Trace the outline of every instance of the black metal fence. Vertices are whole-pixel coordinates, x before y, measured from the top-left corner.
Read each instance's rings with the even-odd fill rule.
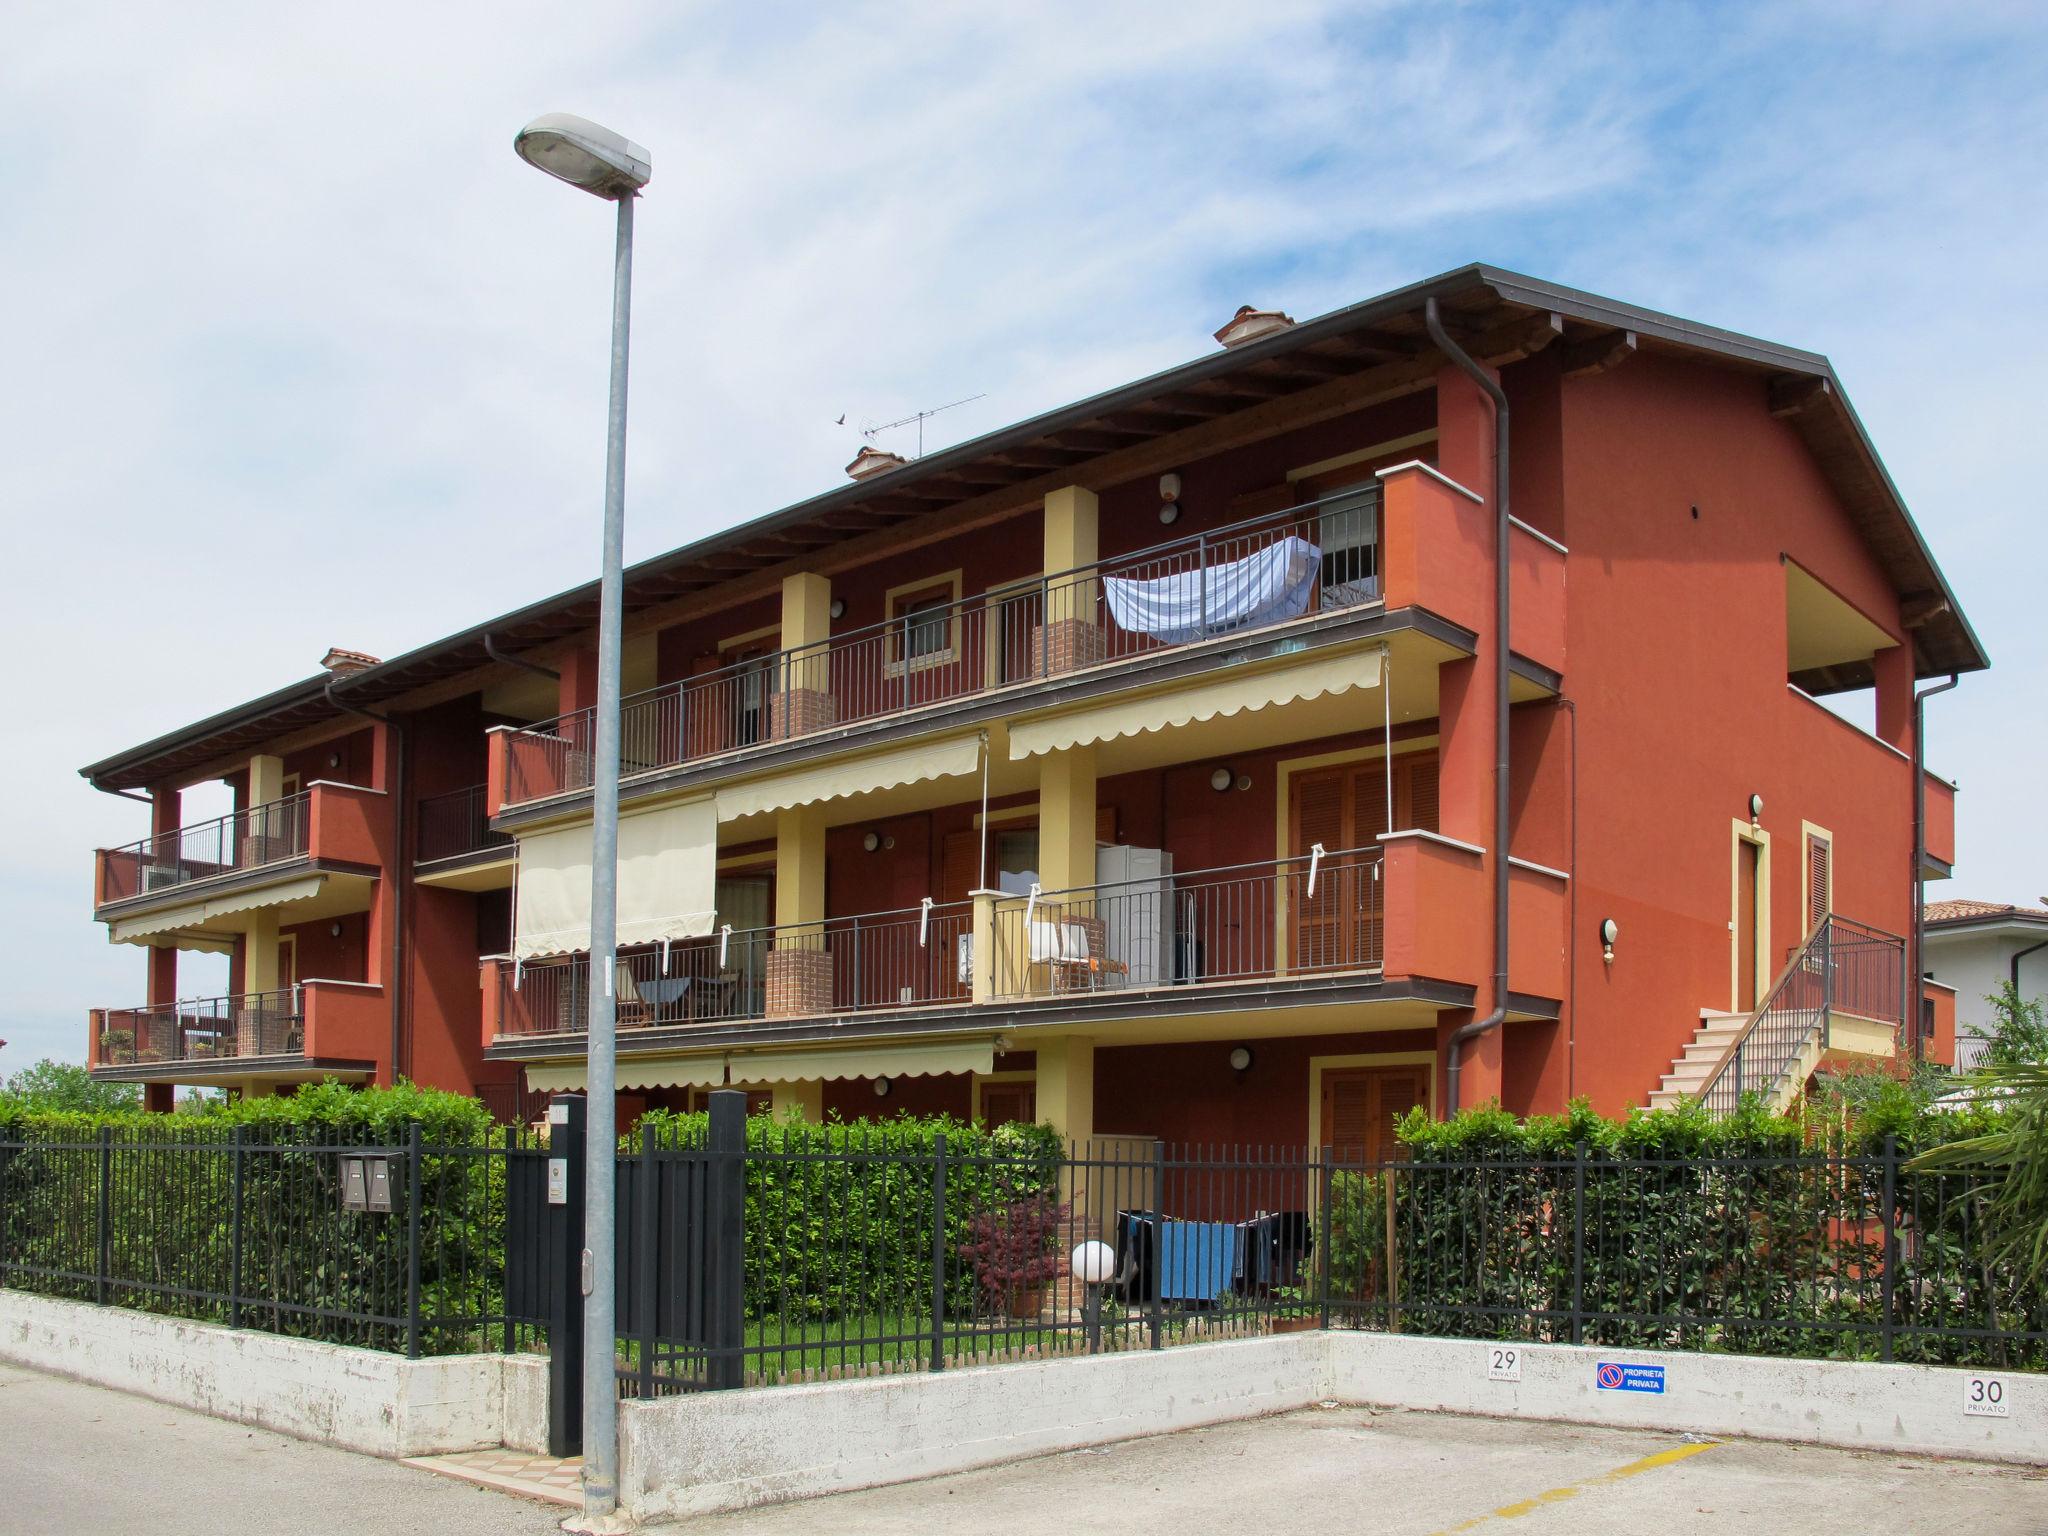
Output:
[[[2048,1369],[2048,1297],[1997,1256],[1977,1174],[1911,1171],[1899,1150],[1718,1157],[1568,1154],[1375,1163],[1323,1149],[1183,1146],[1112,1138],[1062,1147],[1027,1127],[947,1136],[915,1124],[809,1127],[745,1118],[742,1094],[717,1092],[710,1117],[644,1125],[618,1154],[616,1371],[625,1396],[874,1374],[1333,1326],[1468,1337]],[[553,1356],[559,1444],[571,1445],[581,1326],[577,1267],[584,1222],[581,1100],[565,1095],[550,1107],[552,1147],[530,1145],[513,1129],[473,1146],[299,1138],[249,1127],[213,1140],[103,1131],[93,1140],[0,1139],[0,1283],[20,1289],[413,1354],[547,1347]]]
[[[104,1128],[92,1139],[0,1138],[0,1284],[38,1293],[414,1355],[522,1348],[543,1319],[513,1316],[506,1307],[507,1267],[531,1262],[526,1231],[544,1217],[544,1152],[523,1144],[511,1127],[492,1142],[463,1146],[423,1145],[417,1129],[397,1144],[345,1139],[331,1126],[313,1138],[244,1125],[213,1139]]]

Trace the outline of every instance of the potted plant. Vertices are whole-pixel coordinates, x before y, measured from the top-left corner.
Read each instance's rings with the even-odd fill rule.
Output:
[[[114,1063],[134,1060],[134,1033],[130,1028],[104,1029],[100,1037],[100,1058],[103,1062]]]
[[[970,1241],[961,1245],[960,1253],[972,1263],[979,1288],[989,1311],[1015,1319],[1035,1319],[1043,1312],[1046,1287],[1060,1275],[1064,1266],[1057,1239],[1069,1216],[1069,1207],[1043,1192],[1018,1197],[970,1219]]]

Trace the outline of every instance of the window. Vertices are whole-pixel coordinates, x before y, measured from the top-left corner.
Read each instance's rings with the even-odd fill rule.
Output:
[[[950,630],[947,610],[950,604],[945,596],[934,596],[911,603],[901,611],[904,629],[903,651],[912,660],[935,655],[949,648]]]
[[[1377,876],[1381,856],[1378,838],[1387,830],[1388,769],[1384,759],[1375,758],[1297,774],[1289,781],[1291,961],[1299,969],[1343,969],[1378,966],[1382,957],[1382,929]],[[1416,752],[1395,757],[1392,772],[1394,830],[1438,830],[1438,763],[1434,753]],[[1307,862],[1319,842],[1327,858],[1318,867],[1315,891],[1307,890]]]
[[[1028,895],[1031,885],[1038,881],[1039,835],[1036,828],[1025,830],[1002,831],[995,835],[991,851],[997,874],[997,888],[1009,894]]]
[[[1809,832],[1807,836],[1807,932],[1812,933],[1832,911],[1832,878],[1831,839],[1824,834]]]

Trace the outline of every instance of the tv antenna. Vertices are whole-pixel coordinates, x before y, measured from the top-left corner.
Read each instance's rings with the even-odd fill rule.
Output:
[[[888,423],[864,428],[862,435],[873,441],[880,433],[915,424],[918,431],[917,457],[921,458],[924,451],[924,424],[926,420],[941,413],[986,397],[985,392],[934,408],[916,412],[910,415]]]

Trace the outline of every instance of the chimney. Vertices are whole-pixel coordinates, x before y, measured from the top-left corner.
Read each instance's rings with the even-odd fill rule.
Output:
[[[864,481],[906,465],[908,461],[899,454],[877,449],[871,446],[862,446],[854,460],[845,467],[845,472],[855,481]]]
[[[349,676],[380,664],[380,659],[367,653],[336,647],[330,649],[321,659],[321,666],[336,678]]]
[[[1289,316],[1277,310],[1261,310],[1249,305],[1240,307],[1230,321],[1215,333],[1215,339],[1227,349],[1237,347],[1294,326],[1296,322]]]

